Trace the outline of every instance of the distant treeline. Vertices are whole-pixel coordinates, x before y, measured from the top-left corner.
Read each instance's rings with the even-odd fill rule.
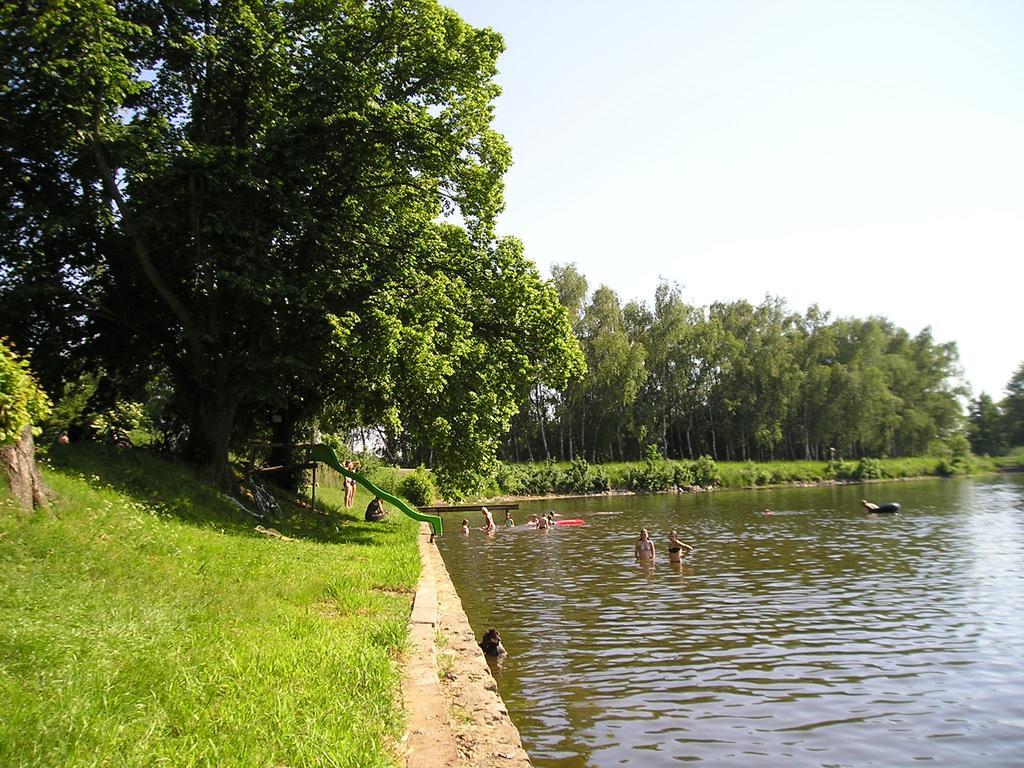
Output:
[[[571,317],[588,365],[585,375],[562,390],[536,385],[500,446],[500,457],[513,462],[582,457],[592,462],[636,460],[652,445],[669,459],[709,456],[719,460],[817,459],[923,455],[932,444],[966,428],[960,397],[965,397],[956,342],[936,342],[928,328],[913,336],[882,317],[834,319],[814,305],[802,314],[790,310],[782,299],[768,297],[757,307],[746,301],[718,302],[705,307],[687,305],[678,286],[664,282],[657,289],[653,305],[633,300],[623,306],[614,290],[604,285],[588,296],[587,281],[572,264],[553,269],[554,282]]]

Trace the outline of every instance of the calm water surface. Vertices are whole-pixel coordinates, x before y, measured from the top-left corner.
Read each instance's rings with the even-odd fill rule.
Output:
[[[520,524],[530,512],[548,510],[587,520],[585,527],[550,530],[501,529],[491,538],[475,528],[468,539],[458,534],[459,519],[446,519],[446,534],[437,541],[477,636],[490,626],[499,627],[510,655],[496,672],[499,688],[535,766],[665,766],[702,761],[710,765],[863,766],[875,765],[1024,766],[1024,476],[997,479],[911,482],[877,485],[651,497],[620,497],[523,504],[515,517]],[[637,565],[632,555],[639,528],[647,526],[660,552],[654,567]],[[672,527],[697,548],[679,567],[667,563],[666,538]],[[878,502],[900,500],[905,511],[896,516],[866,516],[858,505],[865,492]]]

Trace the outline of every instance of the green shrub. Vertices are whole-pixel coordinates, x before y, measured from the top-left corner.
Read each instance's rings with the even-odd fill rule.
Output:
[[[572,460],[569,467],[562,472],[560,480],[561,490],[567,493],[583,494],[592,492],[593,488],[594,473],[585,458],[577,457]]]
[[[858,463],[853,473],[853,479],[860,480],[881,479],[885,476],[881,462],[878,458],[863,457]]]
[[[667,490],[674,480],[674,467],[664,459],[655,445],[647,446],[645,451],[646,459],[640,466],[632,466],[627,471],[625,479],[627,488],[635,493],[655,493]]]
[[[361,467],[361,474],[380,489],[392,495],[396,495],[400,494],[399,486],[400,480],[399,472],[396,468],[380,465],[367,470]]]
[[[561,473],[554,461],[550,460],[542,463],[527,465],[526,487],[528,492],[533,495],[544,495],[553,493],[557,491],[561,482]]]
[[[104,440],[111,439],[121,434],[126,435],[133,431],[147,426],[148,420],[142,403],[123,401],[118,400],[110,409],[92,415],[90,426],[96,436]]]
[[[602,493],[610,490],[612,486],[609,474],[603,466],[599,466],[592,468],[591,481],[591,491],[598,493]]]
[[[694,485],[694,480],[693,461],[682,460],[675,462],[672,467],[672,481],[674,486],[678,488],[684,488]]]
[[[32,426],[33,435],[38,435],[40,431],[37,425],[46,418],[50,411],[50,403],[47,397],[31,376],[27,361],[20,359],[8,347],[5,340],[0,337],[0,445],[16,442],[20,439],[26,427]]]
[[[424,506],[429,505],[433,502],[436,492],[432,477],[423,465],[412,472],[405,475],[401,480],[398,487],[399,493],[416,506]]]
[[[705,487],[712,487],[720,484],[720,471],[714,460],[709,456],[704,455],[697,459],[693,464],[693,474],[695,484]]]
[[[513,496],[519,496],[527,494],[527,474],[521,466],[498,462],[496,468],[494,480],[501,494]]]
[[[89,419],[88,410],[89,402],[95,393],[99,382],[99,377],[91,374],[83,374],[77,378],[64,383],[61,394],[42,426],[44,435],[49,440],[54,440],[63,432],[74,434],[87,434],[89,427]]]

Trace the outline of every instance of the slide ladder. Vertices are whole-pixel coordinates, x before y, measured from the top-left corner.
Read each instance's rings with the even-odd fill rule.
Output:
[[[429,523],[434,535],[440,535],[442,531],[442,521],[440,516],[424,514],[411,506],[401,499],[382,490],[363,476],[345,468],[331,447],[323,444],[311,446],[310,459],[325,464],[341,474],[354,480],[376,496],[397,507],[408,516],[419,521]]]

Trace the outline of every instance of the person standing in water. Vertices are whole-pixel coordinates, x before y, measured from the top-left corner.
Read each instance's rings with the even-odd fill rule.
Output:
[[[492,515],[486,506],[480,508],[484,518],[484,526],[480,529],[492,534],[496,529],[496,527]]]
[[[669,535],[668,552],[669,562],[675,564],[681,563],[683,555],[691,552],[694,548],[693,546],[680,541],[676,530],[672,530]]]
[[[654,562],[656,555],[656,549],[653,541],[649,538],[649,534],[646,528],[640,530],[640,536],[635,546],[634,550],[635,560],[637,561]]]
[[[515,523],[510,511],[508,509],[505,513],[504,524],[505,527],[514,527]]]
[[[464,536],[468,536],[470,534],[469,519],[463,519],[462,524],[461,531]]]

